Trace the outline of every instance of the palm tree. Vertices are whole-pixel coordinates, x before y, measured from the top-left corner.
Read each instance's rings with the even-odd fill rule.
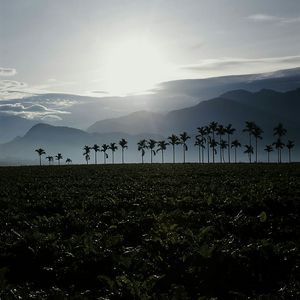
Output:
[[[207,162],[210,163],[210,148],[211,136],[210,138],[211,128],[209,126],[205,126],[206,137],[207,147]]]
[[[162,163],[164,163],[164,152],[169,144],[164,141],[158,141],[157,144],[158,147],[157,152],[160,151],[161,151],[162,157]]]
[[[221,146],[222,136],[226,134],[226,130],[224,126],[220,124],[219,124],[216,130],[216,134],[219,135],[219,139],[220,155],[220,163],[222,163],[222,158],[224,158],[223,153],[222,155],[222,150]]]
[[[53,161],[53,156],[47,156],[46,158],[48,161],[50,166],[51,161],[52,163]]]
[[[281,124],[280,122],[273,130],[273,135],[278,137],[280,140],[285,134],[286,136],[287,131],[283,126],[282,122]]]
[[[72,162],[73,161],[69,158],[66,159],[66,164],[71,164]]]
[[[287,144],[286,145],[287,148],[289,153],[289,163],[291,163],[291,151],[294,147],[295,145],[294,141],[288,140]]]
[[[235,163],[237,163],[237,148],[240,147],[241,147],[241,143],[236,139],[237,140],[232,141],[231,146],[232,149],[234,146],[235,150]]]
[[[246,148],[244,152],[244,153],[248,154],[250,164],[251,162],[251,156],[254,152],[253,146],[251,145],[245,145],[245,149]]]
[[[276,142],[273,143],[273,144],[277,150],[278,156],[278,163],[281,163],[282,162],[281,155],[282,150],[285,145],[279,137]]]
[[[204,163],[204,152],[206,140],[206,137],[205,137],[207,133],[206,127],[201,126],[203,127],[199,127],[197,128],[199,135],[196,137],[199,137],[201,142],[202,154],[202,163]]]
[[[262,136],[263,131],[259,126],[255,125],[255,126],[252,133],[255,139],[255,153],[256,158],[255,160],[257,164],[258,161],[258,139],[262,139],[262,138],[261,134]]]
[[[172,135],[168,137],[169,143],[171,146],[172,144],[173,156],[173,163],[177,162],[176,161],[175,154],[175,146],[179,144],[180,144],[180,140],[179,137],[174,134],[172,134]]]
[[[144,138],[143,140],[141,140],[137,143],[138,147],[138,151],[141,151],[142,159],[142,163],[144,163],[145,148],[146,150],[147,148],[147,142]]]
[[[230,147],[231,143],[230,139],[231,135],[233,135],[236,130],[236,129],[232,127],[232,124],[228,124],[225,128],[225,131],[227,135],[227,142]],[[231,149],[232,148],[228,147],[228,162],[231,163]]]
[[[152,165],[153,161],[153,155],[156,155],[156,153],[154,149],[156,146],[157,142],[155,140],[151,139],[148,142],[147,146],[150,150],[150,161]]]
[[[209,125],[210,131],[212,134],[212,139],[210,141],[210,145],[213,150],[213,164],[215,161],[215,155],[216,153],[215,148],[217,144],[215,140],[215,132],[216,132],[218,127],[218,123],[216,122],[211,122]],[[211,143],[213,140],[214,142],[211,145]]]
[[[85,145],[83,149],[84,151],[83,155],[84,155],[87,165],[88,163],[88,162],[90,159],[90,151],[92,148],[86,145]]]
[[[267,160],[269,164],[270,161],[270,154],[273,150],[273,149],[272,145],[266,145],[266,148],[263,150],[267,152]]]
[[[42,155],[45,155],[46,153],[44,149],[40,148],[38,149],[36,149],[35,152],[37,152],[39,156],[39,164],[41,167],[41,159]]]
[[[189,138],[190,140],[190,136],[188,136],[187,132],[182,132],[184,133],[180,134],[180,141],[183,146],[183,163],[185,163],[185,152],[188,151],[188,148],[186,143]]]
[[[211,139],[209,136],[210,140],[209,144],[213,151],[213,163],[215,163],[215,156],[217,153],[216,146],[217,148],[218,144],[215,139]]]
[[[118,148],[116,145],[116,143],[110,143],[109,149],[110,148],[112,152],[112,164],[114,164],[114,153]]]
[[[221,163],[223,159],[223,162],[225,162],[224,151],[226,148],[227,150],[228,144],[225,140],[222,139],[220,142],[221,159]]]
[[[58,153],[55,157],[55,158],[58,162],[58,165],[60,165],[60,160],[64,158],[63,157],[61,153]]]
[[[254,129],[256,126],[255,122],[250,121],[246,121],[246,125],[244,130],[243,128],[243,132],[247,132],[249,136],[249,145],[251,149],[252,144],[252,140],[251,138],[253,134]],[[250,161],[251,159],[251,155],[254,153],[249,152],[248,154],[250,157]]]
[[[202,151],[202,156],[203,154],[203,147],[205,147],[204,144],[204,138],[202,138],[198,136],[196,136],[196,140],[195,141],[194,146],[198,146],[198,160],[200,164],[201,162],[201,151]],[[203,156],[202,157],[202,163],[203,161]]]
[[[106,164],[106,160],[108,157],[107,153],[106,153],[109,148],[110,148],[108,144],[103,144],[101,147],[101,152],[103,152],[104,156],[104,164]]]
[[[122,162],[124,165],[124,149],[128,148],[128,144],[127,146],[128,142],[123,138],[119,141],[119,145],[121,146],[122,152]]]
[[[93,151],[94,149],[94,156],[95,154],[94,158],[95,160],[95,164],[97,164],[97,152],[101,151],[100,150],[100,146],[96,144],[94,144],[91,148]]]

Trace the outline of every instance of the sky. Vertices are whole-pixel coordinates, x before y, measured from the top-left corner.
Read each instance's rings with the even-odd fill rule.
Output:
[[[0,0],[0,100],[22,97],[27,95],[52,92],[94,96],[99,97],[131,95],[148,92],[159,83],[171,80],[266,72],[300,66],[300,0],[122,0]]]

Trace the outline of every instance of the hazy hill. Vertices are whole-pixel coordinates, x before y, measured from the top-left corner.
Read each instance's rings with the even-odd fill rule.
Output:
[[[1,115],[0,113],[0,143],[8,142],[17,136],[23,136],[30,128],[36,124],[37,124],[37,121],[34,121],[23,118],[17,116],[9,115]]]
[[[47,155],[55,156],[59,152],[64,156],[63,163],[67,157],[72,159],[74,163],[84,163],[83,151],[83,147],[87,145],[91,146],[95,144],[101,145],[105,143],[118,142],[121,138],[125,138],[128,141],[129,149],[126,154],[126,160],[129,161],[135,162],[139,154],[137,151],[136,143],[141,139],[146,137],[158,140],[163,138],[162,136],[149,133],[146,133],[142,135],[131,135],[123,133],[91,134],[81,130],[73,128],[60,126],[54,126],[46,124],[37,124],[30,129],[23,137],[19,137],[8,143],[0,145],[0,164],[27,164],[38,163],[38,157],[34,150],[41,147],[46,150]],[[115,161],[120,163],[121,159],[120,151],[115,154]],[[99,158],[99,162],[103,162],[103,152],[98,153]],[[92,150],[91,155],[91,161],[94,162],[94,153]],[[109,156],[108,163],[111,158],[110,151],[108,151]],[[43,159],[44,164],[48,163]]]

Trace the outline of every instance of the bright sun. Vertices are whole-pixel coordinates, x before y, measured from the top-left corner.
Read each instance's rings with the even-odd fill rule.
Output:
[[[110,49],[105,62],[104,79],[106,88],[110,94],[122,96],[130,94],[137,94],[142,93],[154,87],[156,83],[160,82],[165,76],[167,72],[167,65],[163,57],[161,52],[155,45],[144,39],[128,39],[117,43]]]

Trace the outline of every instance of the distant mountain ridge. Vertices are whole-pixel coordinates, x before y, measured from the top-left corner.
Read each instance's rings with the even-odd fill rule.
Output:
[[[154,114],[151,112],[138,112],[119,118],[99,121],[90,126],[86,131],[91,132],[104,133],[117,131],[129,134],[138,134],[144,131],[144,125],[154,130],[153,133],[162,133],[167,134],[171,132],[181,130],[194,131],[199,126],[204,125],[213,120],[224,124],[231,123],[239,127],[243,126],[246,120],[253,120],[262,126],[269,127],[274,125],[278,122],[282,122],[291,128],[300,128],[300,118],[297,117],[300,111],[300,89],[287,92],[278,92],[271,90],[264,89],[258,92],[251,92],[244,90],[238,90],[227,92],[216,98],[201,102],[194,106],[182,109],[171,111],[165,115],[161,114]]]

